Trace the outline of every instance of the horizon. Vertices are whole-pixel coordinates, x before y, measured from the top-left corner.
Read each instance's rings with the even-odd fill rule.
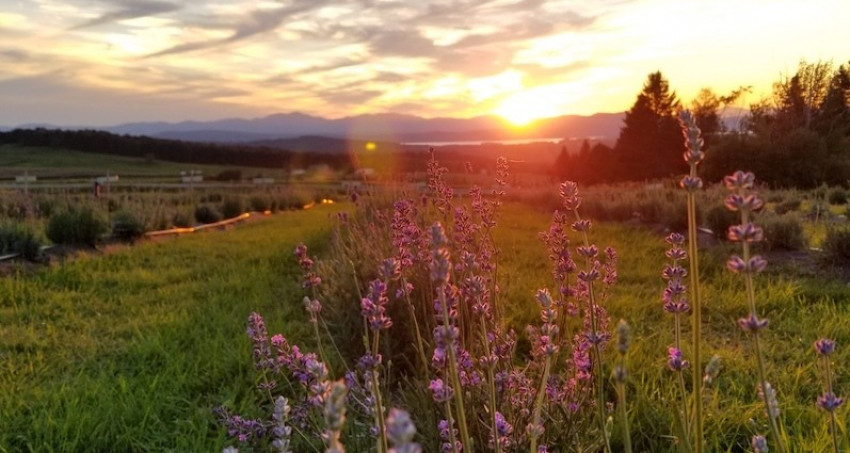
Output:
[[[837,66],[848,62],[850,55],[842,44],[850,41],[850,3],[837,0],[795,1],[727,0],[695,5],[667,0],[608,0],[588,4],[559,0],[469,0],[460,4],[428,1],[412,5],[396,0],[300,0],[232,3],[198,2],[188,5],[162,0],[102,0],[95,5],[47,0],[22,0],[0,13],[0,35],[7,37],[0,51],[5,71],[0,78],[0,125],[11,128],[28,124],[47,124],[62,127],[107,127],[130,123],[256,119],[289,111],[333,120],[367,114],[394,114],[433,118],[467,118],[495,115],[520,126],[535,119],[627,111],[650,74],[659,69],[685,106],[705,86],[722,95],[740,86],[753,85],[753,91],[736,106],[744,108],[770,94],[772,83],[794,72],[799,61],[829,61]]]

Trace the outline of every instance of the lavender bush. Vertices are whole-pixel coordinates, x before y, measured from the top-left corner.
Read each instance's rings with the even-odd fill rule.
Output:
[[[267,418],[245,419],[221,408],[219,418],[239,446],[289,452],[293,445],[332,452],[351,451],[404,452],[433,451],[452,452],[633,451],[627,397],[633,371],[627,371],[630,344],[635,342],[625,321],[619,324],[615,351],[608,348],[613,334],[606,304],[618,279],[616,250],[592,243],[592,222],[580,214],[582,198],[575,183],[560,184],[560,203],[541,239],[547,249],[551,266],[551,284],[535,293],[540,320],[519,334],[510,327],[500,286],[499,252],[495,237],[498,214],[506,190],[507,162],[500,158],[495,169],[496,180],[490,189],[474,186],[462,198],[444,181],[445,172],[433,154],[428,166],[428,194],[400,191],[388,199],[366,193],[354,193],[355,214],[340,214],[329,257],[315,263],[302,245],[294,251],[303,272],[304,301],[319,354],[305,353],[280,335],[268,336],[261,316],[255,313],[249,318],[247,332],[253,344],[254,364],[260,378],[257,386],[269,408]],[[672,373],[678,401],[674,410],[676,443],[681,451],[704,452],[704,390],[717,379],[720,358],[714,357],[702,368],[702,301],[697,236],[697,194],[703,186],[696,169],[704,155],[699,130],[688,114],[682,116],[690,173],[680,182],[687,195],[688,235],[669,234],[662,308],[673,316],[672,342],[664,359]],[[777,452],[790,451],[780,421],[776,390],[767,382],[758,333],[768,322],[757,315],[753,282],[766,263],[749,248],[764,235],[751,221],[751,214],[764,205],[753,192],[753,175],[739,172],[724,180],[732,192],[724,203],[742,215],[741,224],[729,228],[728,239],[742,243],[742,254],[731,257],[726,267],[743,276],[749,314],[737,322],[751,337],[759,371],[758,393],[767,414],[768,437],[755,431],[749,444],[754,452],[767,452],[768,439]],[[837,437],[835,411],[844,401],[834,393],[829,363],[825,361],[826,391],[816,402],[830,414],[831,432]],[[418,433],[408,412],[387,408],[396,404],[411,408],[420,428]],[[815,346],[824,359],[832,351],[826,339]],[[686,317],[690,314],[691,342],[685,339]],[[335,336],[360,341],[333,342]],[[342,327],[333,336],[327,325]]]

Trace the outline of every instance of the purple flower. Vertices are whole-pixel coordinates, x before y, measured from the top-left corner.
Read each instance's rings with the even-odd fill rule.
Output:
[[[672,245],[677,246],[681,245],[685,242],[685,238],[682,234],[678,233],[670,233],[665,239],[666,242]]]
[[[394,447],[399,447],[411,443],[416,433],[416,428],[412,421],[408,412],[395,408],[391,408],[386,419],[386,431],[387,437]]]
[[[679,349],[671,346],[668,350],[669,359],[668,360],[668,366],[671,370],[676,371],[681,371],[689,367],[689,361],[683,360],[682,353]]]
[[[776,394],[776,391],[769,382],[764,382],[764,389],[761,384],[758,387],[758,394],[761,399],[766,400],[767,407],[766,411],[769,418],[774,419],[778,417],[780,412]]]
[[[751,443],[754,453],[768,453],[767,441],[764,436],[760,435],[756,435],[751,438]]]
[[[745,242],[749,243],[762,241],[764,237],[763,230],[752,223],[749,223],[745,225],[738,225],[730,226],[727,233],[727,236],[730,241],[737,242]]]
[[[440,403],[447,401],[452,398],[453,394],[453,389],[446,383],[441,379],[438,378],[430,381],[429,390],[431,390],[434,401]]]
[[[669,259],[677,261],[682,260],[687,258],[687,252],[678,247],[674,247],[667,250],[665,254]]]
[[[587,246],[580,246],[576,249],[578,254],[587,258],[592,258],[596,257],[598,253],[598,249],[596,245],[591,245]]]
[[[674,279],[680,280],[687,276],[687,272],[684,267],[678,266],[673,266],[667,265],[662,272],[662,277],[667,280]]]
[[[817,398],[817,405],[824,410],[828,412],[833,412],[844,403],[844,398],[836,396],[833,392],[827,392]]]
[[[727,260],[726,267],[734,273],[744,273],[751,272],[758,273],[764,270],[768,262],[758,255],[752,257],[746,262],[737,255],[733,255]]]
[[[576,183],[571,181],[567,181],[560,184],[560,194],[564,206],[567,211],[574,211],[581,205],[581,198],[578,194],[578,187]]]
[[[495,447],[496,440],[498,439],[499,444],[503,449],[511,445],[511,440],[509,436],[513,433],[513,426],[509,423],[507,421],[501,413],[497,411],[494,415],[496,433],[491,433],[488,445],[491,449]]]
[[[748,317],[739,319],[738,322],[739,327],[746,332],[756,333],[760,330],[768,326],[769,322],[768,319],[759,319],[754,313],[750,313]]]
[[[570,227],[576,232],[586,232],[590,230],[592,226],[591,220],[583,219],[582,220],[578,220],[573,223]]]
[[[764,206],[763,200],[755,194],[745,195],[731,194],[725,199],[724,203],[727,209],[731,211],[745,211],[749,212],[758,211]]]
[[[613,372],[613,376],[615,381],[621,383],[625,382],[628,374],[626,368],[620,365],[616,365]]]
[[[274,361],[271,357],[271,350],[269,344],[267,331],[262,316],[256,312],[252,312],[249,316],[246,329],[246,333],[253,343],[253,356],[256,369],[265,369],[270,368],[274,365]]]
[[[703,183],[700,177],[684,176],[681,181],[679,185],[683,188],[690,191],[694,191],[702,188]]]
[[[739,170],[729,176],[724,177],[723,182],[727,189],[731,190],[746,189],[751,189],[754,187],[755,175],[750,172],[744,172]]]
[[[828,356],[834,352],[835,348],[835,341],[827,338],[821,338],[814,343],[814,347],[816,351],[819,355]]]

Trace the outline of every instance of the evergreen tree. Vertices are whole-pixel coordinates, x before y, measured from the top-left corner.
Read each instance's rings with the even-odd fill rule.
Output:
[[[565,181],[570,171],[570,168],[572,164],[572,160],[567,149],[566,145],[562,145],[560,153],[558,156],[552,169],[552,176],[556,181],[561,182]]]
[[[679,105],[675,92],[670,91],[669,85],[660,72],[650,73],[647,81],[633,106],[627,113],[615,148],[626,179],[648,179],[671,176],[685,172],[687,168],[682,156],[685,150],[682,134],[676,115]]]

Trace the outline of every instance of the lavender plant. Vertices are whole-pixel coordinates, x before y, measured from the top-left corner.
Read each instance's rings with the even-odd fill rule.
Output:
[[[838,435],[838,424],[836,418],[835,412],[844,402],[844,398],[836,395],[833,388],[833,380],[830,362],[830,357],[835,349],[835,342],[827,338],[821,338],[814,343],[814,348],[822,364],[824,376],[824,384],[825,392],[820,396],[816,400],[817,405],[827,413],[829,417],[830,430],[833,452],[839,452],[840,445]]]
[[[759,384],[758,389],[759,396],[763,401],[768,419],[768,424],[776,449],[781,453],[788,451],[779,422],[779,409],[775,390],[767,380],[765,363],[761,349],[759,332],[769,324],[767,318],[759,318],[755,304],[754,276],[766,268],[767,263],[760,255],[752,255],[751,244],[763,241],[763,230],[751,222],[751,216],[763,207],[764,201],[753,192],[755,177],[752,173],[738,171],[724,178],[724,184],[731,192],[725,202],[727,208],[741,213],[741,224],[730,227],[728,233],[728,240],[741,243],[742,256],[734,255],[727,261],[727,268],[734,273],[743,275],[745,286],[745,294],[749,310],[747,317],[739,319],[738,324],[741,329],[750,334],[757,363]],[[753,443],[754,449],[756,444],[754,439]]]
[[[684,155],[685,160],[689,166],[689,174],[682,178],[680,185],[687,191],[688,245],[688,250],[690,270],[690,291],[693,314],[692,319],[692,341],[691,345],[695,370],[699,370],[702,362],[702,304],[699,267],[697,225],[697,205],[696,194],[702,187],[703,183],[697,172],[698,166],[705,156],[702,150],[703,142],[700,131],[691,113],[685,110],[681,112],[680,119],[687,149]],[[693,409],[693,452],[698,453],[704,452],[703,433],[703,422],[702,377],[696,372],[692,372]]]
[[[517,335],[508,329],[499,306],[498,255],[494,234],[507,166],[500,160],[495,187],[491,194],[472,186],[465,201],[442,179],[446,172],[432,154],[428,177],[430,195],[416,201],[416,196],[404,192],[391,204],[372,204],[369,196],[358,196],[355,214],[340,216],[333,261],[329,267],[315,266],[301,245],[295,252],[304,273],[304,287],[313,293],[304,300],[311,324],[321,324],[319,272],[343,269],[358,295],[363,343],[357,354],[342,383],[330,383],[318,327],[313,327],[321,355],[303,354],[279,335],[269,340],[259,315],[253,315],[249,324],[256,366],[263,380],[258,387],[273,407],[271,420],[221,417],[230,434],[242,442],[268,442],[282,452],[295,442],[321,438],[327,451],[344,451],[342,421],[346,416],[355,429],[368,429],[372,449],[380,453],[422,451],[413,441],[416,431],[409,413],[386,409],[388,401],[419,404],[428,410],[412,412],[421,420],[436,416],[420,439],[439,444],[427,449],[454,453],[477,451],[614,451],[619,448],[611,439],[614,405],[605,399],[614,390],[623,450],[633,451],[626,394],[628,375],[626,363],[629,341],[626,323],[618,327],[617,360],[608,367],[613,382],[606,381],[606,347],[612,338],[605,303],[617,278],[617,255],[611,247],[603,251],[590,241],[591,222],[578,213],[582,201],[575,183],[567,182],[560,185],[561,204],[542,238],[550,254],[554,291],[542,289],[535,294],[540,316],[538,325],[526,330],[529,352],[517,352]],[[700,282],[696,236],[696,193],[703,185],[695,171],[703,155],[698,130],[688,115],[681,116],[689,151],[684,155],[692,170],[680,183],[688,192],[689,237],[673,234],[667,237],[669,265],[661,273],[668,283],[663,295],[664,309],[674,316],[673,344],[668,348],[667,367],[675,373],[684,450],[704,451],[702,389],[716,379],[720,361],[713,357],[701,374]],[[745,276],[750,313],[739,325],[753,334],[756,352],[759,357],[757,331],[767,324],[755,315],[751,275],[764,269],[764,259],[750,255],[748,245],[762,235],[746,217],[761,206],[757,197],[737,192],[727,199],[727,204],[744,213],[742,225],[731,228],[729,238],[744,243],[743,258],[732,257],[726,267]],[[779,417],[775,389],[760,378],[759,392],[772,426]],[[831,412],[844,401],[832,394],[831,383],[817,404]],[[691,349],[683,336],[684,317],[693,309]],[[737,175],[726,181],[739,189],[749,189],[751,177]],[[756,451],[767,451],[767,437],[754,436],[750,445]],[[770,442],[785,452],[780,430],[771,429]],[[409,396],[427,388],[428,402]],[[684,374],[692,372],[690,395]],[[406,359],[410,362],[395,366],[393,358]],[[331,304],[354,305],[350,300]]]

